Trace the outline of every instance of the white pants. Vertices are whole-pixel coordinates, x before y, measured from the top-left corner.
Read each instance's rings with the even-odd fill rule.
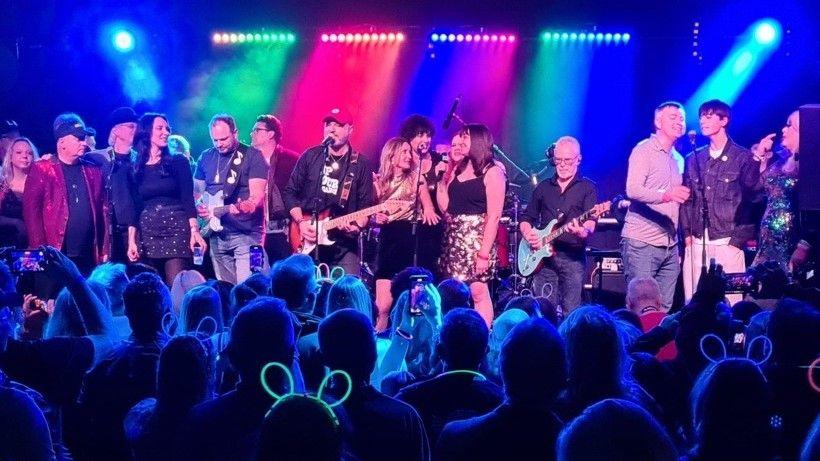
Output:
[[[744,251],[732,246],[708,241],[706,245],[707,261],[707,269],[710,260],[715,259],[717,264],[721,264],[725,273],[734,273],[745,272],[746,268]],[[688,303],[691,299],[701,273],[703,244],[700,240],[694,239],[692,245],[685,248],[683,264],[683,278],[685,302]],[[728,294],[727,298],[732,305],[742,300],[742,294]]]

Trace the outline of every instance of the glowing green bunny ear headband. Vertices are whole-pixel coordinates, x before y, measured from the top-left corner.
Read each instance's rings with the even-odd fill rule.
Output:
[[[328,264],[324,263],[319,263],[316,267],[316,277],[319,279],[328,279],[334,282],[341,278],[345,275],[345,269],[339,266],[335,266],[331,268]]]
[[[333,408],[344,403],[350,395],[352,391],[352,380],[349,374],[342,370],[334,370],[325,376],[318,389],[316,397],[306,393],[304,394],[299,394],[295,392],[295,384],[293,376],[289,368],[280,362],[270,362],[263,367],[260,373],[260,378],[262,386],[267,393],[276,401],[268,412],[266,416],[270,415],[270,412],[283,402],[296,398],[307,398],[312,399],[318,402],[326,409],[328,416],[332,421],[335,427],[339,428],[339,420]],[[347,389],[343,396],[337,400],[329,403],[323,400],[322,396],[332,377],[337,375],[342,376],[347,382]],[[279,368],[284,374],[287,379],[287,393],[281,395],[272,389],[267,382],[267,372],[272,368]]]

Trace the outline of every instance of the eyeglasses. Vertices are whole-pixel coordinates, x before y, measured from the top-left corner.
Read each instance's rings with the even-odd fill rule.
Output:
[[[566,165],[570,165],[574,163],[578,158],[577,156],[575,157],[562,159],[556,158],[554,158],[554,163],[557,165],[562,164]]]
[[[252,129],[251,132],[254,133],[261,131],[274,131],[269,129],[263,128],[258,128],[256,127]]]

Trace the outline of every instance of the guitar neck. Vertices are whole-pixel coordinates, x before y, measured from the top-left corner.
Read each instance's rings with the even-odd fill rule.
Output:
[[[562,235],[568,231],[569,226],[570,222],[567,223],[552,231],[545,239],[545,243],[549,243]],[[585,212],[576,218],[579,223],[583,224],[583,222],[587,221],[593,213],[593,208]]]
[[[358,211],[329,220],[325,225],[325,229],[329,230],[340,227],[346,223],[363,218],[368,217],[372,215],[383,211],[387,209],[387,203],[384,203],[366,208]]]

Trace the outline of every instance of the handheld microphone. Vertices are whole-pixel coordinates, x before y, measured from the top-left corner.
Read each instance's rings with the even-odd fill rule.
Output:
[[[454,101],[442,125],[443,129],[447,130],[449,127],[455,115],[457,107],[460,101],[460,96],[454,99]]]
[[[331,136],[328,136],[322,141],[321,146],[325,148],[326,148],[333,144],[334,140],[335,139]]]

